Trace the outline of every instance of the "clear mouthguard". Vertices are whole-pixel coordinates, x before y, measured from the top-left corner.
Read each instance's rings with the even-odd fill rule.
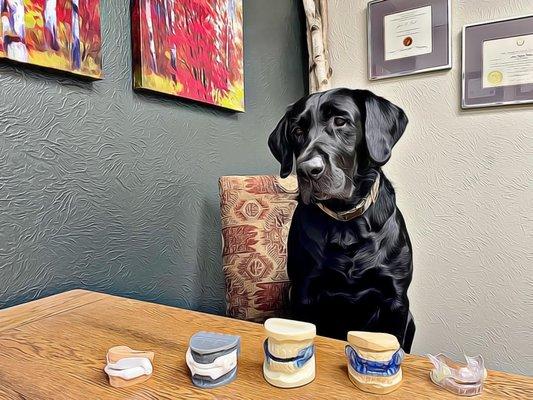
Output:
[[[427,355],[434,367],[430,373],[431,380],[436,384],[455,394],[462,396],[473,396],[481,393],[483,386],[483,382],[486,377],[486,370],[484,367],[484,361],[481,356],[471,357],[465,355],[466,364],[463,364],[455,362],[443,354],[439,354],[435,356],[429,354]]]

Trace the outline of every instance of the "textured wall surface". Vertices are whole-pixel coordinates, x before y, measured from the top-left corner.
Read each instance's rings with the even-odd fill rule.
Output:
[[[131,89],[131,64],[129,0],[102,0],[104,80],[92,83],[66,78],[60,75],[2,64],[0,70],[0,308],[72,288],[81,287],[195,309],[224,313],[224,287],[222,274],[218,183],[219,175],[275,173],[278,169],[266,146],[267,137],[288,104],[302,96],[305,90],[303,63],[305,42],[302,38],[298,0],[246,1],[244,5],[246,100],[247,113],[238,114],[155,95],[134,93]]]
[[[489,367],[510,371],[533,374],[533,233],[531,215],[533,200],[531,187],[533,172],[533,106],[495,108],[464,111],[460,110],[460,32],[464,24],[533,13],[533,2],[524,0],[452,0],[452,38],[453,70],[373,82],[367,81],[366,30],[366,1],[335,0],[330,3],[333,82],[335,86],[367,88],[389,99],[404,108],[410,120],[406,133],[396,147],[386,172],[396,186],[398,203],[405,217],[414,249],[414,278],[410,290],[411,307],[418,326],[413,351],[419,354],[443,351],[457,358],[464,352],[471,355],[482,353]]]

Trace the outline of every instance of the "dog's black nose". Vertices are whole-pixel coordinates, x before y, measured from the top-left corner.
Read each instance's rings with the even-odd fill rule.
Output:
[[[324,172],[325,168],[323,159],[319,155],[301,163],[298,167],[298,173],[302,174],[312,179],[316,180],[320,178]]]

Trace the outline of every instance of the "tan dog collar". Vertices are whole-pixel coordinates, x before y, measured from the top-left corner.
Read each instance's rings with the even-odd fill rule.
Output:
[[[370,190],[369,194],[362,199],[354,208],[344,211],[336,212],[330,209],[321,203],[317,203],[317,206],[325,213],[336,220],[345,222],[353,219],[360,216],[366,212],[371,205],[376,202],[378,196],[380,181],[380,175],[378,174],[376,179]]]

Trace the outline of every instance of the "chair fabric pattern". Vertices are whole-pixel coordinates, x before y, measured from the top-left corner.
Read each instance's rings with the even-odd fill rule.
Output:
[[[224,176],[219,179],[223,250],[223,266],[226,288],[227,316],[257,322],[262,322],[272,316],[285,316],[288,304],[289,281],[286,270],[287,250],[287,240],[290,224],[297,202],[298,191],[296,178],[292,175],[285,179],[274,176]]]

